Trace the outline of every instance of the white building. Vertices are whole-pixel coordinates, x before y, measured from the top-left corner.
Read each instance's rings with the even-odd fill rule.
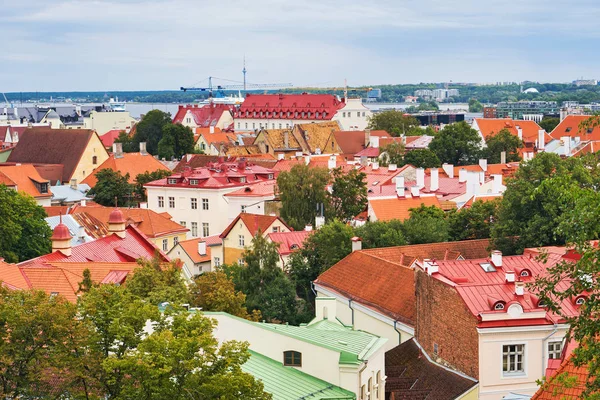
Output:
[[[112,130],[116,130],[129,132],[130,130],[136,122],[135,118],[132,117],[129,111],[104,111],[100,112],[94,110],[89,112],[89,115],[84,116],[83,121],[83,128],[95,130],[100,136]]]

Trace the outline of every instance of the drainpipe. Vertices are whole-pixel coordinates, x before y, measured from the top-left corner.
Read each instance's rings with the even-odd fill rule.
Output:
[[[553,331],[548,335],[542,339],[542,376],[545,376],[546,369],[544,365],[544,361],[546,352],[546,348],[545,344],[547,339],[548,339],[556,333],[558,329],[558,323],[557,325],[555,322]]]
[[[350,308],[351,312],[351,317],[352,327],[354,330],[354,309],[352,307],[352,299],[349,299],[348,302],[348,307]]]
[[[367,360],[364,360],[364,366],[359,371],[359,383],[358,390],[359,396],[360,396],[362,385],[362,372],[366,369],[368,362]],[[364,399],[359,399],[362,400]]]
[[[401,344],[402,343],[401,338],[402,338],[401,333],[397,328],[397,322],[399,321],[394,320],[394,329],[398,334],[399,344]]]

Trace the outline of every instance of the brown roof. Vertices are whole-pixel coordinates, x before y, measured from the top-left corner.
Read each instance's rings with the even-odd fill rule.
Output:
[[[153,172],[159,170],[163,170],[168,171],[169,169],[161,163],[150,154],[132,153],[123,153],[123,157],[117,158],[112,153],[107,160],[95,169],[93,173],[83,180],[82,183],[88,184],[90,187],[94,187],[97,182],[97,179],[95,173],[104,169],[109,169],[115,171],[120,171],[123,176],[129,173],[129,182],[133,184],[137,176],[137,175],[147,172]]]
[[[365,131],[339,131],[332,133],[342,153],[347,154],[355,154],[359,152],[365,148]]]
[[[97,134],[92,130],[84,129],[52,129],[44,127],[36,127],[25,130],[19,139],[18,145],[14,148],[7,161],[9,162],[30,163],[60,164],[64,166],[62,177],[62,182],[68,182],[73,174],[92,136]]]
[[[322,285],[362,304],[373,308],[399,321],[414,326],[416,314],[416,305],[414,281],[414,271],[399,264],[362,251],[354,251],[322,274],[315,280],[315,284]]]
[[[194,169],[208,166],[209,163],[219,162],[219,156],[199,154],[189,154],[184,156],[180,163],[174,168],[173,172],[177,173],[183,171],[184,167],[188,166]]]
[[[228,156],[245,156],[259,154],[261,153],[258,145],[249,145],[245,146],[225,146],[225,154]]]
[[[450,400],[458,397],[477,384],[476,380],[470,379],[432,362],[424,356],[414,338],[413,338],[385,353],[386,393],[386,398],[393,400],[407,399],[416,400]]]
[[[275,216],[264,215],[244,213],[240,213],[220,235],[221,238],[225,238],[233,228],[240,219],[254,237],[260,230],[262,233],[266,233],[270,225],[277,220],[279,220],[287,226],[279,217]]]
[[[320,149],[322,153],[325,152],[325,146],[332,133],[341,129],[340,124],[336,121],[328,121],[324,122],[300,124],[294,126],[294,130],[298,130],[304,139],[311,153],[315,153],[316,149]]]
[[[262,134],[274,150],[285,149],[302,149],[302,145],[298,141],[295,136],[292,132],[292,129],[263,129],[257,137]],[[286,132],[287,134],[288,142],[288,146],[285,146],[285,142]]]

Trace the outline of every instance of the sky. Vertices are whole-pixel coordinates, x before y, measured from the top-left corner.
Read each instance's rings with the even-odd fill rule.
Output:
[[[244,56],[250,83],[290,83],[296,86],[343,87],[345,78],[349,86],[425,82],[487,82],[510,81],[569,82],[578,78],[600,78],[599,24],[600,20],[600,2],[596,0],[569,2],[554,0],[360,0],[297,0],[168,0],[0,0],[0,92],[51,91],[168,90],[183,86],[206,85],[208,75],[241,82]]]

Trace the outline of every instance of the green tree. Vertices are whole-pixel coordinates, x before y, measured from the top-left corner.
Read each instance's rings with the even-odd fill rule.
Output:
[[[246,295],[240,291],[236,291],[233,280],[223,271],[217,270],[218,271],[207,272],[195,277],[193,283],[189,288],[191,300],[190,304],[195,307],[199,307],[203,310],[208,311],[222,311],[243,318],[256,321],[260,320],[260,311],[256,312],[252,315],[249,314],[245,305],[246,301]]]
[[[290,259],[289,273],[295,285],[298,296],[312,304],[314,301],[314,295],[311,289],[311,282],[315,280],[320,274],[324,272],[351,252],[351,239],[354,235],[353,229],[349,226],[337,220],[327,224],[308,236],[301,250],[294,253]]]
[[[138,260],[139,267],[135,269],[133,276],[127,280],[127,288],[129,293],[152,304],[157,305],[163,302],[167,302],[177,305],[187,303],[189,299],[188,291],[182,276],[181,271],[174,262],[166,263],[162,262],[157,255],[151,260],[142,259]]]
[[[124,152],[138,152],[139,150],[139,144],[135,143],[132,137],[127,133],[123,131],[121,131],[118,136],[116,140],[115,138],[115,143],[122,143],[122,147]]]
[[[109,207],[117,205],[123,207],[127,207],[135,205],[134,196],[134,186],[129,183],[129,174],[122,175],[120,171],[115,171],[111,169],[103,169],[95,173],[97,183],[88,193],[94,200],[98,204]]]
[[[0,184],[0,256],[8,262],[17,262],[27,260],[51,252],[51,246],[50,238],[53,233],[44,219],[46,215],[43,207],[39,206],[33,198],[18,192]]]
[[[320,214],[319,207],[327,208],[327,195],[326,186],[330,179],[328,170],[323,168],[310,168],[303,164],[300,165],[295,165],[289,172],[285,171],[281,172],[277,179],[277,191],[282,204],[281,212],[281,217],[291,226],[297,230],[301,230],[308,224],[314,224],[316,216]]]
[[[391,164],[395,164],[398,166],[404,165],[404,159],[405,147],[402,143],[398,142],[393,142],[389,144],[380,148],[380,154],[379,159],[382,166],[388,166]]]
[[[449,229],[449,236],[451,240],[456,241],[472,239],[483,239],[491,237],[491,227],[496,218],[496,214],[500,199],[490,201],[486,201],[476,200],[471,207],[461,209],[461,210],[451,212],[448,217]]]
[[[402,230],[402,222],[398,220],[369,222],[355,229],[355,235],[362,239],[362,247],[366,249],[373,248],[396,246],[406,245],[407,243]]]
[[[87,267],[83,272],[83,278],[81,282],[79,282],[78,287],[78,293],[84,293],[88,292],[91,288],[95,286],[95,284],[92,279],[91,276],[91,272]]]
[[[168,177],[173,173],[169,170],[155,170],[157,171],[147,172],[149,171],[137,175],[135,179],[135,189],[134,189],[136,197],[142,202],[147,201],[147,195],[144,185],[150,182]]]
[[[560,123],[560,118],[554,117],[549,117],[545,116],[539,124],[539,126],[547,132],[549,133],[553,131],[556,126]]]
[[[337,219],[347,222],[353,218],[361,212],[365,210],[367,203],[367,195],[366,176],[363,172],[353,169],[346,173],[339,167],[332,170],[332,174],[333,182],[331,187],[331,191],[328,195],[328,206],[327,210],[328,218]]]
[[[149,153],[154,155],[158,154],[158,144],[163,136],[163,126],[172,124],[170,114],[159,110],[151,110],[146,114],[136,126],[136,130],[132,140],[132,146],[136,149],[139,148],[139,142],[146,142],[147,150]]]
[[[523,141],[506,129],[502,129],[497,133],[487,138],[484,154],[490,164],[496,164],[501,162],[501,152],[506,152],[506,161],[511,162],[520,161],[519,149],[523,148]]]
[[[370,118],[368,128],[375,130],[385,130],[393,136],[400,136],[405,134],[415,127],[419,127],[419,122],[413,117],[405,115],[405,111],[389,110],[381,112],[375,114]]]
[[[465,121],[445,126],[432,141],[429,146],[429,149],[434,152],[442,163],[447,163],[455,165],[470,165],[476,163],[480,157],[481,153],[481,139],[478,132],[470,127]]]
[[[162,137],[158,144],[158,154],[160,158],[171,159],[173,158],[180,159],[183,155],[194,152],[194,135],[191,129],[180,124],[173,124],[169,123],[164,125],[162,129]]]
[[[422,205],[418,208],[410,209],[411,214],[409,219],[405,220],[402,226],[404,235],[410,244],[435,243],[448,241],[449,237],[449,227],[444,211],[437,207],[433,206],[426,206]]]
[[[429,101],[427,102],[423,102],[421,103],[417,106],[409,106],[405,111],[406,113],[415,114],[413,113],[418,113],[424,111],[439,111],[439,107],[437,103],[434,101]]]
[[[483,106],[477,99],[473,98],[469,100],[468,105],[469,109],[468,109],[470,113],[479,113],[483,111]]]
[[[404,156],[404,164],[408,164],[418,168],[434,168],[442,166],[440,160],[434,152],[428,149],[417,149],[406,152]]]

